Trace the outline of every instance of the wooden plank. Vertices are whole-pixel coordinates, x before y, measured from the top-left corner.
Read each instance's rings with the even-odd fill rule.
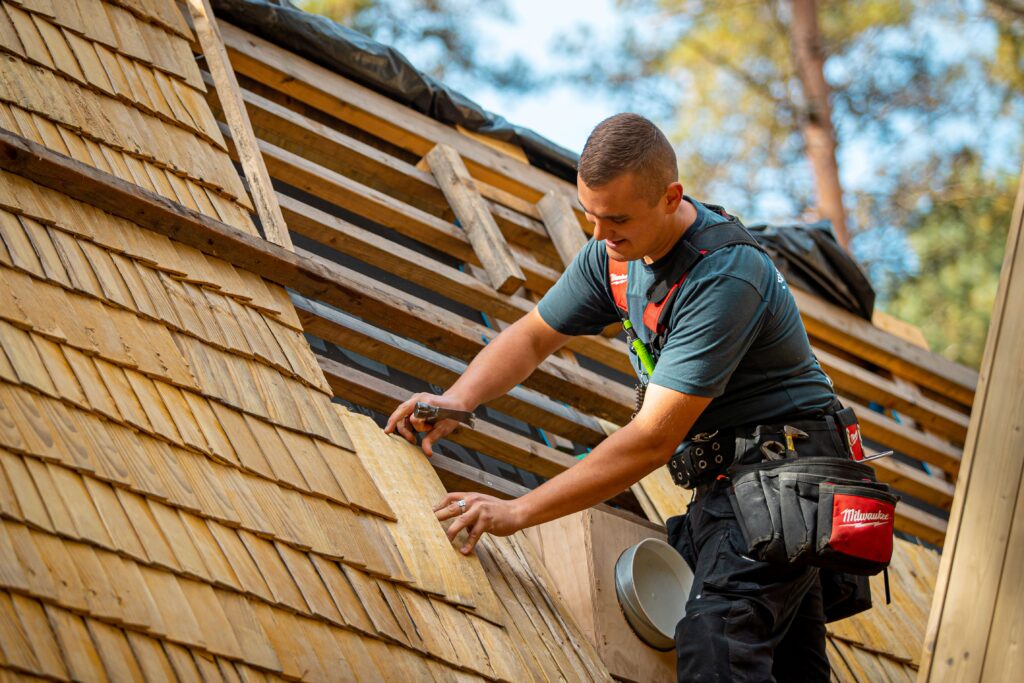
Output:
[[[964,453],[964,458],[951,513],[945,551],[941,559],[921,663],[920,681],[973,680],[998,680],[993,674],[1024,670],[1024,651],[1017,645],[1022,626],[1018,596],[1020,584],[1020,560],[1024,546],[1019,514],[1024,486],[1024,373],[1020,345],[1024,332],[1024,178],[1022,174],[1009,232],[1001,274]],[[999,600],[1010,600],[1011,605],[1001,605]]]
[[[306,315],[331,321],[333,335],[326,340],[438,386],[450,386],[465,370],[467,364],[367,324],[349,315],[296,295],[293,299],[296,309]],[[532,424],[590,446],[597,445],[605,436],[596,419],[581,413],[531,390],[516,386],[508,394],[486,404]]]
[[[525,278],[487,207],[475,186],[461,158],[451,147],[439,143],[425,157],[436,180],[444,193],[490,279],[492,285],[499,293],[511,294],[524,284]]]
[[[569,202],[565,195],[555,191],[550,191],[536,205],[541,215],[548,233],[563,263],[567,267],[576,255],[587,242],[587,237],[581,229]]]
[[[361,215],[402,234],[435,247],[465,261],[477,263],[481,260],[472,247],[467,234],[452,223],[382,192],[261,140],[258,144],[272,176],[313,195]],[[524,272],[528,288],[545,292],[558,277],[558,271],[540,261],[522,246],[514,245],[511,249]]]
[[[811,340],[818,338],[934,391],[966,406],[971,406],[979,376],[973,370],[956,364],[906,341],[876,328],[867,321],[845,310],[798,289],[791,288]]]
[[[126,218],[244,268],[265,273],[268,278],[313,298],[344,307],[368,320],[420,339],[442,343],[459,357],[472,357],[494,333],[479,325],[459,324],[440,308],[408,297],[391,287],[371,282],[346,268],[305,253],[293,253],[187,209],[178,204],[65,157],[61,157],[36,144],[0,130],[0,165],[42,184]],[[632,391],[558,359],[547,359],[525,383],[529,386],[569,398],[582,409],[607,419],[624,421],[632,411]]]
[[[267,239],[287,249],[292,249],[292,244],[265,166],[256,144],[255,137],[239,91],[239,87],[215,18],[209,0],[189,0],[188,4],[197,36],[216,87],[217,94],[231,130],[255,206]]]
[[[447,491],[460,491],[484,493],[506,499],[518,497],[528,493],[530,489],[526,487],[493,475],[467,464],[440,454],[436,453],[429,460]]]
[[[865,437],[882,443],[905,454],[929,463],[955,475],[961,464],[961,451],[947,442],[938,437],[899,423],[891,418],[840,395],[843,405],[854,408],[862,432]]]
[[[255,130],[261,140],[300,156],[314,163],[446,220],[453,216],[450,207],[432,174],[370,145],[345,135],[331,127],[275,102],[243,89],[242,94]],[[557,265],[557,255],[549,241],[534,205],[483,183],[476,184],[508,242],[522,246],[547,266]]]
[[[284,195],[279,195],[279,200],[290,229],[299,234],[309,237],[330,247],[439,293],[446,297],[507,322],[514,322],[536,305],[528,299],[515,295],[501,295],[472,274],[426,259],[415,251]],[[628,349],[623,342],[609,340],[599,336],[572,337],[566,347],[625,373],[633,373],[628,357]],[[531,287],[529,267],[523,264],[528,279],[527,286]]]
[[[221,23],[222,35],[236,71],[287,94],[412,152],[417,156],[425,155],[436,143],[448,144],[465,158],[472,176],[534,202],[550,190],[572,191],[571,185],[461,134],[452,128],[433,120],[273,44],[226,23]]]
[[[890,484],[900,492],[910,494],[942,509],[948,510],[952,503],[954,492],[954,483],[937,478],[918,468],[891,458],[883,458],[871,462],[880,481]]]
[[[915,419],[920,427],[960,443],[966,438],[968,415],[923,396],[919,392],[912,394],[896,382],[885,378],[823,349],[813,348],[814,354],[839,391],[849,392],[864,400],[876,402],[885,407],[894,409]]]

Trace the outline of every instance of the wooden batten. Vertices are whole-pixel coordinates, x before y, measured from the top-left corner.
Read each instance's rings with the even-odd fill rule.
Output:
[[[505,240],[458,153],[449,146],[441,144],[436,146],[424,157],[453,210],[496,290],[502,293],[509,294],[520,288],[525,282],[525,277],[515,260]]]
[[[587,238],[581,229],[569,203],[565,196],[553,190],[547,194],[537,205],[549,235],[564,265],[568,266],[579,251],[587,243]]]
[[[216,88],[216,92],[234,139],[255,207],[267,239],[283,247],[291,249],[292,243],[265,165],[256,142],[255,135],[245,109],[238,84],[213,13],[209,0],[188,0],[188,5],[199,41]]]
[[[464,135],[504,154],[525,164],[529,162],[522,148],[512,143],[499,140],[490,136],[475,132],[457,124],[455,127],[458,132]]]

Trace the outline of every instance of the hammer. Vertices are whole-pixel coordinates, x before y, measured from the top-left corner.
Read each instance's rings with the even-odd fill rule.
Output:
[[[795,448],[794,439],[804,439],[808,438],[808,434],[800,429],[788,425],[784,425],[783,432],[786,445],[785,457],[796,457],[797,453]]]

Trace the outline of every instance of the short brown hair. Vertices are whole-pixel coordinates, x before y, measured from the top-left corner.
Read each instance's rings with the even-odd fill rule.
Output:
[[[578,169],[579,176],[588,187],[597,188],[628,172],[635,173],[641,192],[653,202],[659,200],[668,184],[678,181],[678,170],[675,152],[666,137],[657,126],[643,116],[633,113],[621,113],[610,117],[599,123],[589,136],[580,159]]]

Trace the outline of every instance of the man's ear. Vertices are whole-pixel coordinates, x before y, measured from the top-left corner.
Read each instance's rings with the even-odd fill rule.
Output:
[[[666,213],[674,213],[679,207],[683,199],[683,186],[678,182],[673,182],[667,186],[665,194],[666,204]]]

